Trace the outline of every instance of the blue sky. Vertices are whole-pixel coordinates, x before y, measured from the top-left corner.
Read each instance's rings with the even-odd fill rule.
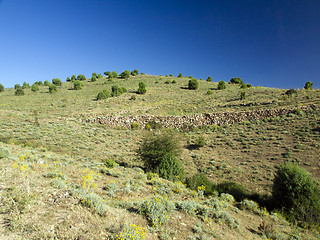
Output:
[[[68,76],[82,74],[89,78],[93,72],[101,73],[114,70],[118,72],[136,69],[147,74],[161,75],[172,74],[176,76],[181,72],[183,75],[206,79],[209,75],[216,81],[228,81],[233,77],[240,77],[247,83],[269,87],[286,88],[303,88],[306,81],[312,81],[315,88],[320,88],[320,0],[238,0],[212,1],[164,0],[158,1],[144,0],[0,0],[0,82],[6,87],[12,87],[17,83],[21,84],[25,81],[31,83],[59,78],[64,81]]]

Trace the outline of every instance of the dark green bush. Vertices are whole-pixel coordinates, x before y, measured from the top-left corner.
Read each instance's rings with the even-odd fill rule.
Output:
[[[122,93],[120,88],[116,85],[112,86],[111,98],[112,97],[116,97],[121,95]]]
[[[97,79],[97,78],[94,74],[91,79],[91,82],[95,82]]]
[[[71,81],[70,77],[67,77],[66,82],[70,82]]]
[[[307,81],[305,84],[304,89],[309,90],[311,90],[313,85],[314,84],[310,81]]]
[[[242,91],[240,94],[240,100],[242,100],[246,99],[246,92]]]
[[[166,80],[165,84],[170,84],[172,82],[170,80]]]
[[[18,96],[23,96],[25,93],[23,89],[22,88],[18,88],[17,90],[16,88],[15,95]]]
[[[39,85],[35,83],[31,86],[31,90],[35,92],[39,90]]]
[[[24,82],[22,86],[22,89],[26,89],[31,87],[30,86],[28,83]]]
[[[113,71],[112,74],[112,78],[117,78],[118,76],[117,72],[115,71]]]
[[[251,88],[254,87],[250,84],[246,84],[247,86],[247,88]]]
[[[205,81],[212,82],[212,80],[213,80],[211,76],[208,76],[207,80]]]
[[[273,190],[272,194],[274,203],[276,208],[281,209],[288,219],[293,222],[300,221],[310,224],[320,224],[320,188],[319,184],[314,180],[306,170],[296,165],[290,163],[286,163],[279,166],[274,179],[273,184]]]
[[[14,89],[21,89],[22,88],[20,84],[15,84],[14,87]]]
[[[72,81],[76,80],[76,75],[72,75],[71,79]]]
[[[137,151],[140,158],[143,162],[146,170],[153,172],[157,170],[161,162],[167,154],[173,155],[178,157],[181,151],[178,141],[174,136],[166,134],[160,134],[156,135],[150,135],[144,138],[141,145]]]
[[[175,84],[176,82],[175,78],[173,81],[172,79],[172,84]]]
[[[74,90],[78,90],[82,89],[83,85],[83,82],[79,81],[80,80],[76,80],[73,82],[74,86],[74,88],[73,86]]]
[[[205,188],[204,194],[206,195],[210,195],[214,193],[214,184],[202,173],[197,173],[194,175],[186,179],[186,183],[189,188],[195,190],[197,190],[198,187],[204,186]]]
[[[226,89],[226,85],[224,81],[222,79],[220,82],[219,80],[218,86],[218,90],[221,90]]]
[[[38,81],[34,83],[37,84],[39,86],[43,86],[44,85],[42,81]]]
[[[98,79],[103,77],[99,72],[97,79],[98,77]]]
[[[197,79],[191,79],[189,80],[188,89],[193,90],[194,90],[198,89],[199,85],[199,83]]]
[[[109,92],[106,90],[101,91],[103,92],[99,92],[96,98],[98,99],[96,100],[100,100],[109,98],[110,96]]]
[[[297,90],[293,89],[290,89],[285,92],[285,94],[289,96],[292,96],[293,94],[297,94]]]
[[[0,92],[4,92],[4,87],[1,83],[0,86]]]
[[[213,93],[213,91],[212,90],[208,90],[206,94],[208,95],[212,95]]]
[[[241,83],[241,87],[239,88],[243,89],[247,89],[247,87],[248,89],[247,84],[243,83]]]
[[[160,162],[158,166],[156,167],[155,172],[159,174],[159,176],[165,179],[172,181],[180,180],[183,181],[184,177],[184,170],[179,161],[175,155],[171,153],[164,155]]]
[[[137,76],[139,73],[137,69],[135,69],[135,70],[131,72],[132,77],[133,76]]]
[[[120,90],[121,94],[124,93],[128,92],[126,91],[128,90],[124,87],[121,87]]]
[[[50,82],[47,80],[44,81],[44,86],[50,86]]]
[[[147,90],[146,89],[146,84],[144,82],[140,82],[139,85],[139,87],[137,93],[140,94],[145,94]]]
[[[178,73],[180,74],[176,77],[180,78],[183,77],[182,73]]]
[[[49,89],[49,93],[53,93],[57,92],[57,86],[54,84],[50,84]]]
[[[58,78],[56,78],[52,80],[52,84],[56,85],[57,86],[61,86],[62,85],[62,81]]]
[[[123,79],[128,79],[130,76],[130,71],[128,70],[126,70],[120,74],[119,77]]]
[[[243,200],[244,199],[252,197],[250,191],[245,188],[237,183],[235,182],[230,181],[226,181],[215,185],[214,188],[219,194],[223,193],[227,193],[233,195],[236,200],[237,201],[239,202]]]
[[[109,71],[107,71],[103,73],[108,77],[106,78],[112,78],[112,73]]]
[[[242,84],[243,82],[241,78],[235,77],[236,78],[232,78],[229,82],[229,83],[236,84]]]
[[[86,80],[86,77],[84,75],[80,74],[77,76],[77,80],[82,81]]]

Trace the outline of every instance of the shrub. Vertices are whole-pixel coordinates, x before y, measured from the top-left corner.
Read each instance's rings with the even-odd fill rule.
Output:
[[[178,73],[180,74],[176,77],[180,78],[183,77],[182,73]]]
[[[47,80],[44,81],[44,86],[50,86],[50,82]]]
[[[236,84],[242,84],[243,82],[241,78],[235,77],[236,78],[232,78],[229,82],[229,83]]]
[[[175,78],[172,82],[172,84],[175,84],[176,82]]]
[[[39,86],[43,86],[44,85],[42,81],[38,81],[34,83],[37,84]]]
[[[212,90],[208,90],[206,94],[208,95],[212,95],[213,93],[213,91]]]
[[[39,85],[35,83],[31,86],[31,90],[35,92],[39,90]]]
[[[128,90],[124,87],[121,87],[120,90],[121,94],[124,93],[128,92],[126,91]]]
[[[112,86],[111,98],[112,97],[120,96],[122,93],[120,89],[117,85],[116,85]]]
[[[235,182],[230,181],[227,181],[220,183],[215,186],[216,191],[220,193],[227,193],[232,195],[237,201],[241,201],[246,198],[251,197],[251,195],[249,191],[247,189]]]
[[[205,81],[212,82],[212,80],[213,80],[211,76],[208,76],[207,80]]]
[[[140,94],[145,94],[147,90],[146,89],[146,84],[144,82],[140,82],[139,85],[139,87],[137,93]]]
[[[134,95],[132,95],[129,100],[136,100],[136,96]]]
[[[198,190],[198,187],[200,187],[204,186],[204,194],[207,195],[213,194],[214,190],[213,186],[215,185],[210,181],[208,179],[203,173],[197,173],[194,175],[186,179],[186,183],[188,187],[194,190]]]
[[[246,84],[247,86],[247,88],[251,88],[254,87],[250,84]]]
[[[82,89],[83,85],[83,82],[79,81],[80,80],[76,80],[73,82],[74,86],[74,90],[78,90]]]
[[[131,125],[131,129],[133,129],[134,130],[139,128],[139,124],[135,122],[134,121]]]
[[[290,163],[286,163],[279,166],[274,179],[273,184],[273,190],[272,194],[275,207],[281,209],[290,221],[300,221],[305,222],[309,224],[320,224],[320,186],[316,181],[312,179],[309,173],[304,169],[296,165]]]
[[[66,81],[69,82],[71,81],[70,77],[67,77]]]
[[[108,77],[106,78],[112,78],[112,73],[109,71],[107,71],[103,73]]]
[[[170,84],[172,82],[170,80],[166,80],[165,84]]]
[[[199,85],[199,83],[197,79],[191,79],[189,80],[188,89],[193,90],[194,90],[198,89]]]
[[[84,75],[80,74],[77,76],[77,80],[82,81],[86,80],[86,77]]]
[[[241,85],[241,87],[239,88],[243,89],[247,89],[248,87],[246,86],[248,85],[242,82]]]
[[[285,92],[285,94],[289,96],[292,96],[293,94],[297,94],[297,90],[293,89],[290,89]]]
[[[108,168],[113,168],[117,166],[118,165],[113,159],[109,158],[105,160],[105,166]]]
[[[147,171],[156,171],[158,168],[161,162],[167,154],[172,155],[177,157],[180,153],[181,150],[177,140],[174,136],[166,134],[161,134],[157,135],[150,135],[144,138],[141,145],[137,151],[140,158],[144,163],[144,165]]]
[[[4,87],[1,83],[0,86],[0,92],[4,92]]]
[[[118,76],[117,72],[115,71],[114,71],[111,73],[112,77],[113,78],[117,78]]]
[[[132,77],[133,76],[137,76],[139,73],[137,69],[135,69],[135,70],[131,72]]]
[[[218,86],[218,90],[221,90],[226,89],[226,85],[224,81],[222,79],[220,82],[219,80]]]
[[[184,179],[184,170],[179,161],[174,154],[170,153],[172,154],[167,154],[164,156],[155,170],[155,172],[159,174],[159,176],[163,178],[171,181],[182,180]]]
[[[62,85],[62,81],[58,78],[56,78],[52,80],[52,83],[57,86],[61,86]]]
[[[17,90],[16,88],[15,95],[18,96],[23,96],[25,94],[23,89],[22,88],[18,88]]]
[[[0,148],[0,159],[9,157],[9,153],[6,149]]]
[[[97,79],[97,78],[94,74],[91,79],[91,82],[95,82]]]
[[[22,88],[22,89],[26,89],[31,87],[30,86],[28,83],[24,82]]]
[[[119,77],[123,79],[128,79],[130,76],[130,71],[128,70],[126,70],[120,74]]]
[[[21,89],[22,88],[20,84],[15,84],[14,87],[14,89]]]
[[[109,98],[110,96],[109,92],[106,90],[102,90],[104,91],[99,92],[97,96],[97,100],[100,100]]]
[[[240,100],[242,100],[246,99],[246,92],[242,91],[240,94]]]
[[[203,136],[199,136],[195,141],[194,146],[195,148],[200,149],[200,148],[205,146],[206,142],[205,138]]]
[[[304,89],[309,90],[311,90],[313,85],[313,83],[309,81],[308,80],[305,84]]]
[[[49,93],[53,93],[57,92],[57,86],[54,84],[50,84],[49,89]]]
[[[72,81],[76,80],[76,75],[72,75],[71,79]]]
[[[99,73],[97,77],[98,79],[104,77]]]

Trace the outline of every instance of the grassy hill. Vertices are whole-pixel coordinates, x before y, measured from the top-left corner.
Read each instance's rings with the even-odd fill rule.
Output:
[[[0,232],[9,239],[122,239],[120,235],[136,234],[135,239],[195,239],[319,239],[319,229],[305,229],[289,223],[278,213],[270,213],[256,206],[254,202],[236,202],[230,194],[206,197],[201,190],[193,191],[180,182],[171,182],[143,172],[143,163],[135,153],[145,136],[161,132],[175,134],[182,148],[180,160],[188,177],[202,171],[214,184],[232,180],[252,192],[266,196],[271,194],[272,184],[278,164],[285,162],[294,162],[307,170],[316,179],[320,178],[319,148],[320,138],[319,90],[299,90],[291,96],[286,94],[287,90],[259,87],[244,89],[235,84],[227,84],[226,90],[217,90],[218,83],[199,80],[199,90],[188,90],[188,78],[179,78],[159,76],[140,75],[126,79],[112,79],[100,78],[96,82],[84,81],[82,90],[73,90],[73,82],[64,82],[55,94],[48,93],[48,87],[41,86],[37,93],[25,88],[25,96],[15,96],[13,88],[0,93],[0,172],[1,222]],[[100,116],[188,116],[193,114],[239,112],[280,108],[298,109],[292,113],[256,121],[245,121],[230,125],[215,125],[198,127],[188,126],[182,129],[166,128],[151,131],[140,127],[135,128],[111,127],[107,125],[85,121]],[[127,92],[119,96],[97,101],[95,96],[104,89],[110,91],[113,85],[126,88]],[[147,92],[143,95],[136,94],[140,80],[147,84]],[[104,164],[109,158],[118,164],[110,169]],[[312,109],[304,112],[299,108],[311,105]],[[246,91],[246,99],[240,100],[241,91]],[[197,149],[195,143],[200,140],[205,144]],[[207,94],[208,90],[213,91],[211,95]]]

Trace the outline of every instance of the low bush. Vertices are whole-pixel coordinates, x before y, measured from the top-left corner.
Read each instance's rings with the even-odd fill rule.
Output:
[[[74,86],[74,88],[73,86],[74,90],[78,90],[82,89],[83,85],[83,82],[79,81],[80,80],[76,80],[73,82]]]
[[[230,181],[226,181],[218,184],[214,187],[217,192],[222,193],[227,193],[232,195],[237,201],[241,201],[246,198],[250,198],[251,194],[249,190],[248,190],[242,186],[235,182]]]
[[[232,78],[229,82],[229,83],[234,84],[242,84],[243,82],[241,78],[235,77],[236,78]]]
[[[31,86],[31,90],[35,92],[39,90],[39,85],[35,83]]]
[[[16,88],[15,95],[18,96],[23,96],[25,93],[23,89],[22,88],[18,88],[17,90]]]
[[[195,141],[194,143],[194,147],[197,149],[199,149],[205,146],[206,142],[205,138],[203,136],[199,136]]]
[[[106,99],[110,97],[110,93],[106,90],[102,90],[104,91],[99,92],[96,98],[98,100]]]
[[[286,91],[285,94],[289,96],[293,96],[291,95],[296,94],[298,93],[297,90],[293,89],[290,89]]]
[[[170,84],[172,82],[170,80],[166,80],[165,84]]]
[[[22,88],[20,84],[15,84],[14,87],[14,89],[21,89]]]
[[[180,74],[176,77],[180,78],[183,77],[182,73],[178,73]]]
[[[44,81],[44,86],[50,86],[50,82],[47,80]]]
[[[207,80],[205,81],[212,82],[212,80],[213,80],[211,76],[208,76]]]
[[[139,87],[137,93],[140,94],[145,94],[147,90],[146,89],[146,84],[144,82],[140,82],[139,85]]]
[[[311,90],[313,85],[313,83],[309,81],[307,81],[304,87],[304,89],[309,90]]]
[[[175,78],[174,81],[173,79],[171,83],[173,84],[177,83],[176,82]]]
[[[220,82],[219,80],[218,86],[218,90],[221,90],[226,89],[226,85],[224,81],[222,79]]]
[[[4,87],[1,83],[0,86],[0,92],[4,92]]]
[[[187,178],[186,181],[187,186],[191,189],[196,190],[198,189],[198,187],[204,186],[204,194],[206,195],[210,195],[214,193],[214,184],[202,173],[197,173],[191,177]]]
[[[82,81],[86,80],[86,77],[84,75],[80,74],[77,76],[77,80]]]
[[[273,190],[272,194],[273,198],[273,202],[276,208],[281,209],[287,218],[291,221],[297,222],[298,221],[304,222],[310,224],[320,224],[320,188],[319,183],[314,180],[306,170],[296,165],[290,163],[286,163],[279,166],[273,183]]]
[[[97,78],[94,74],[91,79],[91,82],[95,82],[97,79]]]
[[[197,79],[191,79],[189,80],[188,89],[193,90],[194,90],[198,89],[199,85],[199,83]]]
[[[104,161],[106,162],[104,162],[106,167],[111,168],[116,167],[118,165],[113,159],[109,158]]]
[[[57,86],[54,84],[50,84],[49,87],[49,93],[53,93],[57,92]]]
[[[212,95],[213,93],[213,91],[212,90],[208,90],[206,94],[208,95]]]
[[[52,80],[52,84],[56,85],[57,86],[61,86],[62,85],[62,81],[58,78],[56,78]]]
[[[24,82],[22,86],[22,89],[26,89],[31,87],[30,86],[28,83]]]
[[[159,176],[163,178],[171,181],[182,180],[184,179],[184,170],[182,166],[179,161],[174,154],[170,153],[172,154],[166,154],[161,160],[158,166],[156,167],[155,172],[159,174]]]
[[[122,93],[120,88],[116,85],[114,85],[113,87],[112,85],[111,97],[116,97],[121,95]]]

